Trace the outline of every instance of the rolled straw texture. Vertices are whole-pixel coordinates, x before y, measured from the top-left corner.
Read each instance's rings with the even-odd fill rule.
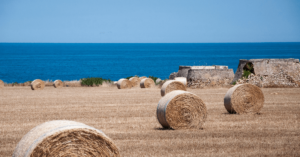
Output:
[[[183,77],[175,77],[175,80],[181,82],[186,86],[187,84],[187,78]]]
[[[189,92],[179,90],[175,90],[167,94],[163,97],[160,100],[157,107],[157,118],[159,122],[164,128],[183,129],[201,129],[207,117],[207,111],[205,103],[196,95]]]
[[[118,90],[119,89],[124,89],[131,88],[132,87],[131,82],[127,79],[120,79],[117,83]]]
[[[224,105],[226,109],[229,113],[236,113],[240,114],[249,113],[258,113],[261,109],[263,107],[264,101],[264,97],[263,93],[260,88],[254,85],[248,84],[241,84],[233,87],[228,90],[225,96],[224,101]]]
[[[146,76],[142,76],[138,78],[141,80],[147,78]]]
[[[84,156],[95,156],[116,157],[120,156],[118,148],[115,145],[110,138],[106,136],[103,132],[94,128],[78,122],[63,120],[57,120],[53,121],[47,122],[35,127],[26,134],[21,140],[18,144],[13,153],[13,157],[29,157],[52,156],[77,156],[75,157]]]
[[[140,83],[141,80],[137,77],[133,77],[128,80],[131,82],[132,87],[138,87]]]
[[[3,88],[4,87],[4,83],[1,79],[0,81],[0,88]]]
[[[55,88],[59,88],[63,87],[63,82],[60,80],[55,80],[53,84],[53,85]]]
[[[45,82],[39,79],[34,80],[31,84],[31,89],[34,90],[40,90],[44,89],[45,85]]]
[[[172,91],[177,90],[181,90],[186,91],[186,89],[185,85],[181,82],[174,80],[170,80],[166,82],[165,82],[162,87],[161,90],[161,96],[163,96]]]
[[[145,78],[141,80],[140,85],[141,88],[150,88],[155,86],[155,85],[154,81],[150,78]]]

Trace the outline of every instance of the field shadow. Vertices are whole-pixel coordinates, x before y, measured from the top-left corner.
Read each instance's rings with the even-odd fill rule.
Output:
[[[263,115],[263,113],[258,113],[252,114],[254,113],[243,114],[233,113],[225,112],[221,114],[226,115]]]
[[[168,130],[175,131],[175,129],[170,128],[166,128],[156,127],[158,128],[154,128],[154,130]],[[200,128],[198,129],[185,129],[188,130],[204,130],[204,128]]]
[[[231,113],[225,112],[221,114],[230,115],[235,115],[237,113]]]
[[[173,130],[175,129],[169,128],[157,127],[153,129],[156,130]]]

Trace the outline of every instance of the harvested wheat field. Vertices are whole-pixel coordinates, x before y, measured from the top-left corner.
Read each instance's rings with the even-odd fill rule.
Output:
[[[146,89],[136,88],[119,90],[115,87],[66,87],[58,90],[52,87],[45,87],[44,90],[31,90],[30,87],[5,87],[0,89],[0,157],[6,157],[11,156],[20,140],[25,135],[33,128],[45,122],[55,120],[69,120],[83,123],[103,131],[114,143],[119,148],[120,156],[236,156],[300,156],[300,88],[278,88],[262,89],[264,95],[265,101],[264,105],[259,114],[246,114],[240,115],[228,113],[224,106],[224,97],[229,88],[211,89],[187,89],[187,91],[195,94],[201,98],[206,105],[207,111],[207,118],[201,130],[177,130],[163,129],[157,119],[156,114],[157,104],[161,98],[160,91],[158,87]]]

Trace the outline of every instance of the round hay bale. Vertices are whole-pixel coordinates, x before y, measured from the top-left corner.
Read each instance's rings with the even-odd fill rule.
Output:
[[[127,79],[120,79],[117,83],[118,90],[119,89],[124,89],[131,88],[132,87],[131,82]]]
[[[154,81],[150,78],[145,78],[141,80],[140,85],[141,88],[151,88],[155,86],[155,85]]]
[[[4,83],[1,79],[0,81],[0,88],[3,88],[4,87]]]
[[[53,85],[55,88],[59,88],[63,87],[63,82],[60,80],[55,80],[53,84]]]
[[[141,80],[137,77],[132,77],[128,80],[131,82],[132,87],[138,87],[140,83]]]
[[[157,118],[159,122],[164,128],[183,129],[201,129],[207,117],[207,111],[205,103],[196,95],[186,91],[176,90],[167,94],[163,97],[160,100],[157,107]]]
[[[13,157],[26,157],[49,156],[97,156],[116,157],[120,156],[118,148],[116,146],[109,137],[106,136],[102,131],[78,122],[63,120],[56,120],[54,121],[46,122],[42,124],[37,126],[28,132],[21,140],[18,144],[13,153]]]
[[[241,84],[233,87],[228,90],[224,98],[224,105],[228,112],[231,113],[236,113],[240,114],[249,113],[258,113],[261,109],[263,107],[264,101],[264,97],[263,93],[259,87],[249,84]]]
[[[44,81],[40,80],[41,79],[38,79],[34,80],[31,84],[31,89],[34,90],[40,90],[44,89],[45,85]]]
[[[141,80],[143,79],[148,77],[145,76],[139,77],[140,81]]]
[[[181,90],[186,91],[186,89],[185,85],[181,82],[174,80],[170,80],[166,82],[165,82],[162,87],[161,90],[161,96],[163,96],[172,91],[177,90]]]
[[[162,81],[159,77],[158,80],[157,78],[155,83],[158,84]]]
[[[187,79],[184,77],[175,77],[175,80],[181,82],[186,86],[187,84]]]

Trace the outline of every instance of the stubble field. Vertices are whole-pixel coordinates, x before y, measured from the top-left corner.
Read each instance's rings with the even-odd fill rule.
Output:
[[[208,89],[189,89],[187,90],[197,95],[206,103],[208,111],[208,117],[202,130],[164,130],[158,122],[156,116],[156,110],[158,102],[161,97],[159,88],[145,89],[136,88],[119,90],[115,87],[67,87],[59,89],[48,87],[40,91],[33,91],[28,87],[5,87],[0,90],[0,157],[12,156],[14,149],[23,136],[34,127],[47,121],[56,120],[71,120],[84,123],[101,130],[113,140],[120,150],[121,156],[300,156],[300,88],[282,88],[262,89],[265,97],[265,104],[260,114],[252,115],[244,115],[228,114],[223,104],[223,100],[228,88]]]

